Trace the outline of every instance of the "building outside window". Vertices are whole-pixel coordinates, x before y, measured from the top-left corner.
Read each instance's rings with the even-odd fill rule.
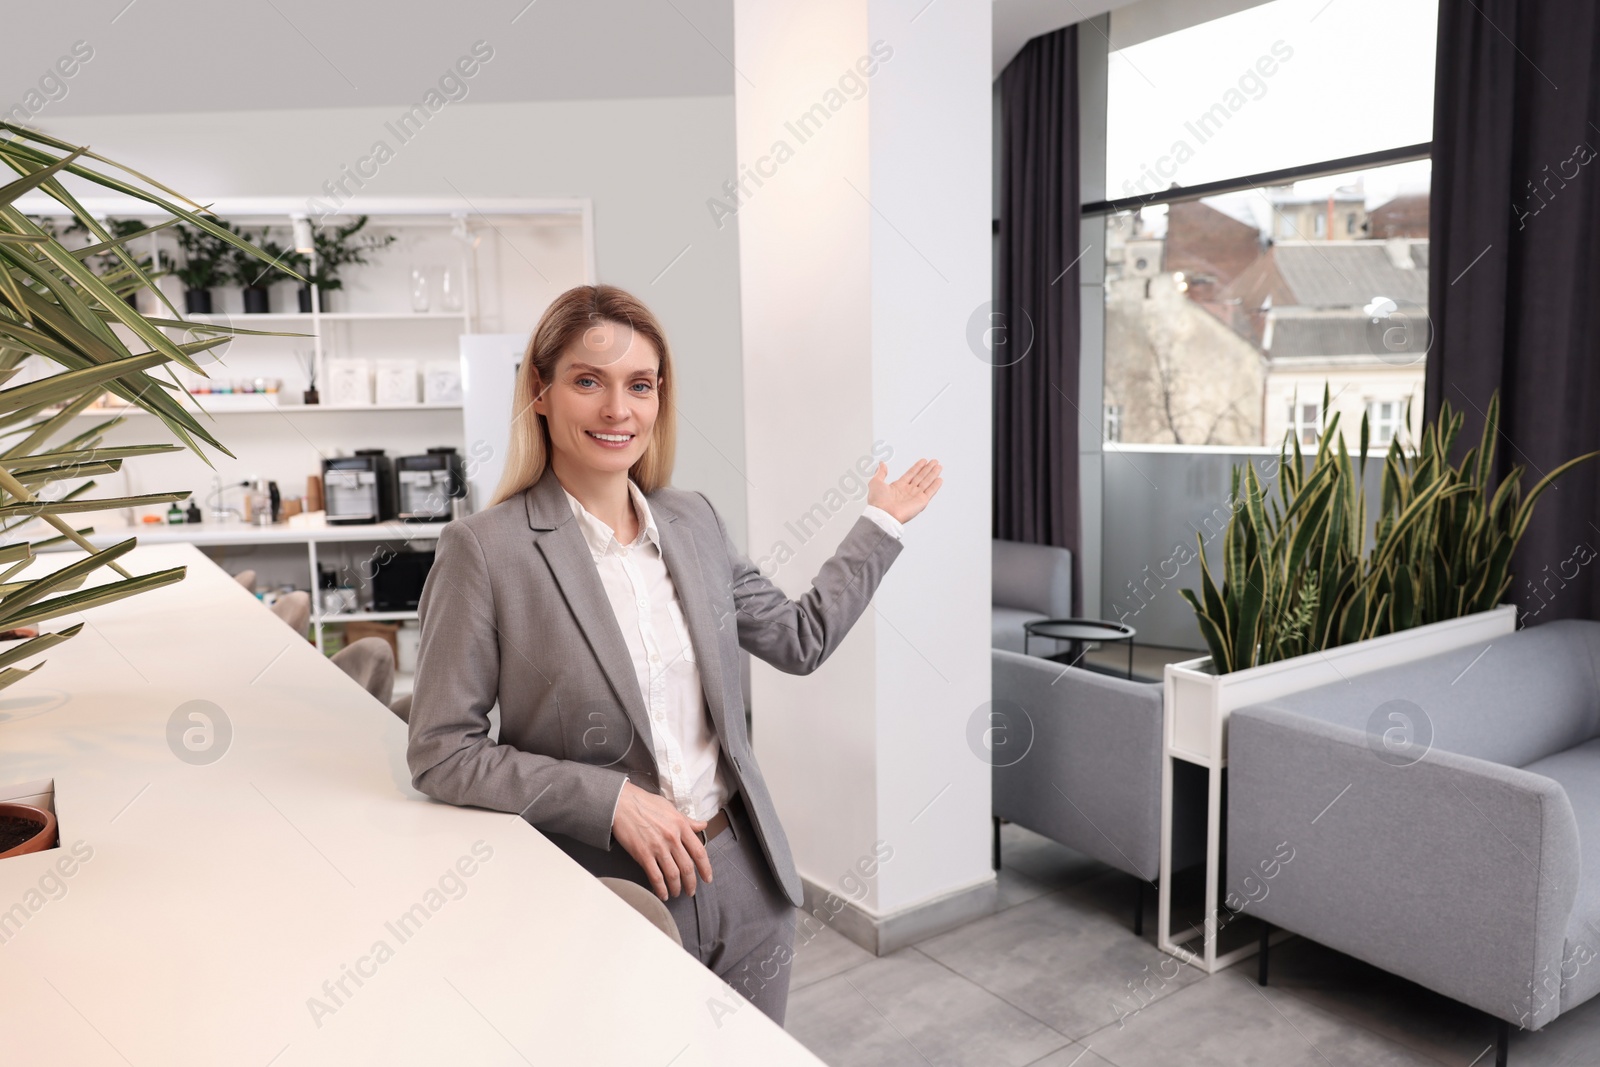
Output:
[[[1402,436],[1402,425],[1404,402],[1397,400],[1375,400],[1368,405],[1369,428],[1372,449],[1387,449],[1390,443],[1397,436]]]
[[[1120,44],[1117,15],[1113,13],[1107,93],[1106,162],[1109,199],[1160,195],[1163,202],[1106,214],[1104,399],[1116,397],[1119,442],[1146,444],[1276,447],[1292,431],[1303,441],[1315,441],[1323,418],[1338,413],[1348,446],[1355,449],[1366,396],[1420,397],[1430,333],[1427,319],[1429,159],[1412,155],[1343,173],[1328,173],[1325,160],[1398,151],[1431,140],[1432,52],[1437,10],[1435,0],[1352,0],[1350,4],[1275,0],[1157,37]],[[1352,48],[1403,73],[1405,86],[1351,84],[1346,62]],[[1333,398],[1330,409],[1309,420],[1276,397],[1322,397],[1325,387]],[[1204,183],[1237,187],[1184,201],[1173,190]],[[1405,407],[1400,404],[1387,432],[1405,437]],[[1309,30],[1291,40],[1278,37],[1297,18]],[[1235,69],[1255,73],[1242,80],[1223,75]],[[1369,33],[1373,24],[1386,25],[1381,39]],[[1271,183],[1251,176],[1277,172]]]
[[[1103,435],[1105,440],[1109,442],[1118,442],[1122,440],[1122,408],[1119,404],[1106,403],[1104,407],[1104,426]]]
[[[1298,440],[1302,447],[1315,447],[1320,439],[1322,423],[1322,414],[1320,402],[1291,401],[1289,415],[1290,431]]]

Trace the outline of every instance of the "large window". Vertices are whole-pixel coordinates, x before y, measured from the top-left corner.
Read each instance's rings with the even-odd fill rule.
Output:
[[[1113,11],[1107,80],[1106,191],[1114,199],[1336,159],[1431,140],[1437,0],[1277,0],[1146,40],[1131,39],[1139,20]]]
[[[1405,432],[1406,401],[1419,414],[1427,344],[1428,192],[1431,169],[1424,146],[1431,136],[1434,0],[1276,0],[1210,22],[1114,48],[1108,68],[1107,189],[1111,201],[1135,199],[1139,206],[1106,215],[1104,411],[1117,411],[1116,440],[1130,443],[1278,447],[1290,434],[1311,445],[1335,412],[1352,448],[1363,416],[1382,421],[1382,443]],[[1368,155],[1381,160],[1338,174],[1329,162]],[[1184,198],[1181,188],[1205,183],[1207,194]],[[1112,43],[1119,45],[1117,14],[1112,14]]]

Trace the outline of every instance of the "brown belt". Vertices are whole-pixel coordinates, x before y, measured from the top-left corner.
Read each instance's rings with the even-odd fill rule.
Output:
[[[705,830],[696,832],[702,843],[708,843],[728,828],[730,822],[729,810],[736,799],[730,798],[728,805],[721,809],[709,822]]]

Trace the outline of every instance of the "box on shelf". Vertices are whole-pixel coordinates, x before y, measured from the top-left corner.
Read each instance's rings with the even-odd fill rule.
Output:
[[[369,361],[360,359],[342,359],[328,361],[328,388],[326,398],[328,404],[338,406],[355,406],[372,405],[372,368]]]
[[[412,360],[386,360],[378,365],[375,378],[376,392],[376,404],[381,405],[409,405],[418,403],[418,364]]]
[[[462,385],[460,365],[457,360],[445,361],[429,361],[424,371],[424,402],[431,404],[462,404]]]
[[[367,637],[379,637],[388,642],[398,662],[399,656],[399,647],[397,635],[400,623],[394,622],[359,620],[344,623],[344,643],[346,647],[358,640]]]

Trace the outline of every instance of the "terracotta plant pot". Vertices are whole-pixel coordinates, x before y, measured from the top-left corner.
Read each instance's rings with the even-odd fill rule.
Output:
[[[0,804],[0,859],[42,851],[56,846],[57,824],[55,815],[49,811],[29,805],[8,802]]]

